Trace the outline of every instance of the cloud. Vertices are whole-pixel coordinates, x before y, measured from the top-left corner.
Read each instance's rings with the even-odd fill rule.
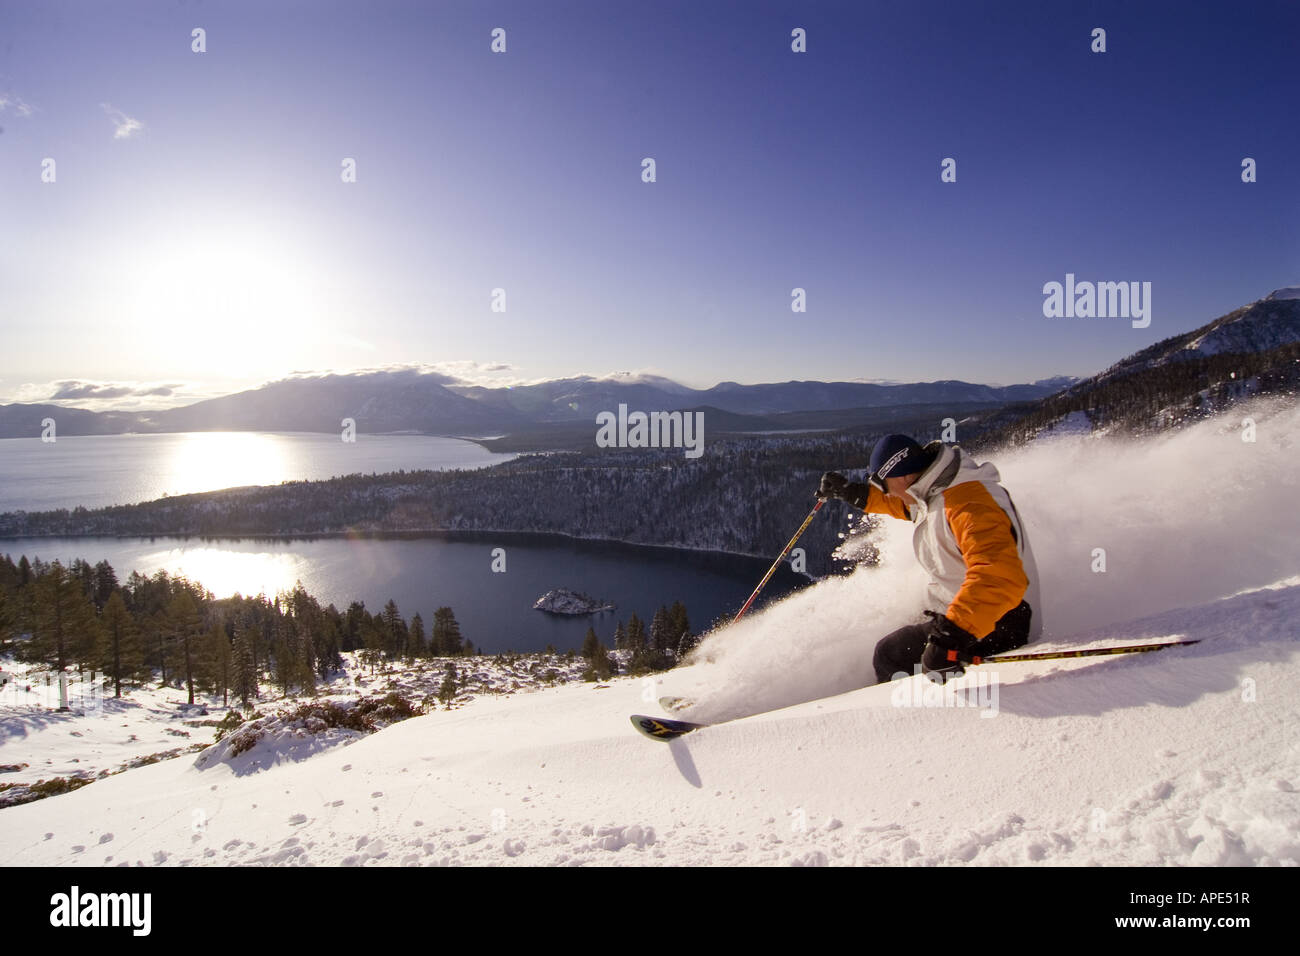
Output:
[[[284,378],[362,377],[382,375],[395,375],[430,380],[442,385],[481,385],[487,387],[497,387],[531,383],[514,374],[516,366],[501,362],[480,362],[472,360],[457,360],[437,363],[398,363],[353,369],[319,370],[295,370]]]
[[[143,129],[143,124],[135,118],[129,116],[107,103],[101,103],[101,106],[115,125],[114,139],[123,139],[128,138],[136,132]]]
[[[174,399],[167,405],[180,401],[196,401],[191,385],[173,382],[103,382],[75,379],[39,383],[25,383],[17,387],[9,397],[0,399],[0,403],[11,401],[24,404],[67,403],[77,407],[88,407],[94,410],[123,409],[134,407],[158,408],[158,402],[145,403],[139,399],[160,398]]]
[[[51,401],[81,399],[102,400],[120,398],[130,396],[134,397],[157,396],[169,397],[185,387],[182,383],[101,383],[79,380],[63,380],[52,383],[55,392],[45,399]]]
[[[11,112],[18,117],[30,117],[36,109],[15,94],[4,92],[0,92],[0,114]]]
[[[457,384],[456,379],[425,366],[406,364],[391,364],[380,366],[351,369],[319,370],[295,370],[281,378],[264,383],[264,385],[273,385],[281,382],[307,379],[350,378],[359,379],[383,377],[420,378],[427,378],[440,385]]]
[[[116,385],[103,385],[94,383],[75,381],[55,382],[56,390],[46,399],[52,401],[82,399],[112,399],[124,397],[132,394],[133,390],[128,386]]]
[[[481,362],[473,360],[457,360],[437,363],[427,367],[453,379],[449,384],[468,385],[478,385],[489,387],[520,384],[521,380],[514,365],[504,362]]]

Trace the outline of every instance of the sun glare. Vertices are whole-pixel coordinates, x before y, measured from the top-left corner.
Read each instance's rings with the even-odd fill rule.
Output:
[[[285,353],[298,353],[311,338],[312,323],[320,317],[321,296],[314,271],[308,268],[292,243],[260,236],[252,232],[211,232],[156,247],[151,253],[133,257],[126,318],[132,332],[148,338],[176,362],[178,373],[203,368],[210,373],[218,369],[231,378],[256,377],[262,364],[280,365]]]
[[[254,596],[262,592],[271,597],[280,592],[291,590],[297,580],[308,574],[307,563],[301,555],[292,553],[250,552],[228,550],[217,547],[178,547],[143,555],[139,563],[150,574],[164,568],[172,576],[180,575],[200,584],[218,598],[228,597],[236,593],[246,596]]]
[[[278,484],[295,472],[285,457],[285,444],[278,436],[266,434],[229,432],[179,434],[166,464],[168,494],[182,494],[240,486]]]

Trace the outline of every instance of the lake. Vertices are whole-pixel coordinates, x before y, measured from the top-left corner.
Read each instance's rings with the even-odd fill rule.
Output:
[[[79,556],[92,563],[108,559],[123,583],[133,569],[149,575],[163,568],[200,582],[217,596],[289,590],[298,579],[323,604],[333,603],[341,610],[360,599],[373,614],[391,597],[407,620],[419,611],[429,631],[437,607],[451,606],[466,638],[485,651],[540,651],[551,643],[558,649],[579,648],[589,624],[611,648],[615,624],[636,612],[648,625],[657,607],[680,600],[686,605],[693,630],[697,633],[718,617],[734,615],[767,569],[768,560],[536,535],[457,534],[437,537],[339,537],[302,540],[250,540],[74,538],[0,539],[0,553],[68,562]],[[532,603],[546,591],[565,586],[617,604],[617,611],[579,617],[560,617],[532,609]],[[807,581],[783,564],[764,591],[761,604],[801,588]],[[505,572],[493,572],[493,551],[504,549]]]
[[[657,607],[682,600],[697,633],[718,617],[734,615],[768,566],[763,559],[569,539],[557,535],[448,533],[443,535],[286,539],[68,538],[0,539],[0,553],[62,560],[110,561],[122,583],[133,570],[151,576],[160,569],[198,581],[218,597],[287,591],[298,581],[319,600],[343,610],[356,599],[375,613],[392,597],[407,620],[419,611],[429,630],[437,607],[453,608],[465,636],[487,652],[579,648],[589,624],[611,647],[615,624],[636,612],[648,625]],[[0,511],[105,506],[230,487],[405,470],[481,467],[512,458],[464,440],[410,435],[358,436],[355,443],[343,443],[337,435],[211,432],[182,434],[63,437],[48,445],[37,439],[0,439]],[[551,615],[531,608],[537,597],[556,587],[568,587],[617,604],[617,611],[572,618]],[[766,601],[801,587],[806,580],[783,565],[763,593]],[[492,571],[495,548],[504,548],[505,572]]]
[[[271,485],[293,480],[318,480],[346,474],[456,468],[478,468],[512,459],[515,455],[493,453],[472,442],[450,438],[412,435],[357,435],[355,442],[343,442],[338,434],[232,432],[199,432],[157,435],[70,436],[46,444],[38,438],[0,439],[0,511],[35,511],[82,506],[94,508],[247,485]]]

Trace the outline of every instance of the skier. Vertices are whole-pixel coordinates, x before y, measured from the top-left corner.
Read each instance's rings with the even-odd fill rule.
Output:
[[[891,434],[879,440],[871,453],[867,483],[851,482],[835,471],[823,474],[817,494],[819,498],[838,498],[866,512],[885,514],[914,523],[913,545],[918,560],[928,573],[926,621],[905,626],[882,638],[875,647],[873,664],[880,683],[910,676],[917,665],[938,684],[962,673],[974,656],[990,656],[1023,646],[1042,633],[1037,571],[1023,524],[992,463],[977,464],[960,447],[935,441],[923,447],[907,435]]]

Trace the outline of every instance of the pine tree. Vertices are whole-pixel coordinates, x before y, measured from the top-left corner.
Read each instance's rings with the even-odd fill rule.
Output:
[[[188,690],[188,704],[194,704],[195,662],[195,652],[201,626],[199,611],[188,588],[180,588],[167,606],[166,617],[166,625],[172,641],[178,646],[184,673],[185,686]]]
[[[340,637],[342,620],[336,609],[330,604],[327,613],[321,617],[321,631],[315,636],[316,650],[316,672],[320,679],[327,679],[331,673],[338,671],[343,665],[340,647]]]
[[[298,682],[304,693],[315,696],[316,692],[316,668],[315,645],[313,633],[313,622],[310,615],[298,626],[299,634],[299,668]]]
[[[448,707],[458,692],[458,676],[454,662],[448,662],[446,670],[446,675],[440,687],[438,694],[439,699]]]
[[[669,629],[671,641],[671,646],[675,653],[677,661],[681,661],[699,642],[698,637],[691,634],[691,629],[685,606],[679,601],[675,601],[669,610]]]
[[[448,656],[456,656],[463,653],[463,641],[459,625],[450,607],[439,607],[435,613],[432,634],[434,643],[437,647],[439,655]]]
[[[258,696],[258,687],[257,672],[252,644],[252,637],[249,629],[241,622],[236,624],[232,649],[232,677],[231,688],[246,710],[250,701]]]
[[[405,623],[394,600],[390,599],[386,604],[380,616],[384,633],[384,650],[389,659],[394,659],[404,654],[405,646]]]
[[[9,642],[16,620],[16,615],[13,609],[16,602],[9,598],[3,587],[0,587],[0,654],[7,652]]]
[[[361,635],[361,627],[365,620],[367,613],[363,602],[352,601],[345,613],[340,648],[344,652],[354,651],[364,647],[364,641]]]
[[[167,675],[170,658],[167,642],[168,627],[165,612],[159,611],[152,614],[146,615],[140,623],[143,635],[147,659],[156,661],[160,670],[159,687],[168,687]]]
[[[630,618],[627,631],[626,643],[627,649],[631,651],[633,655],[644,652],[647,646],[647,639],[643,622],[634,612]]]
[[[671,637],[668,613],[666,608],[662,606],[654,614],[650,629],[650,643],[656,652],[663,654],[674,644]]]
[[[211,693],[221,693],[223,707],[229,707],[229,691],[233,676],[233,651],[231,642],[223,625],[219,621],[212,626],[207,636],[203,654],[207,676],[207,688]]]
[[[84,594],[79,579],[73,578],[57,559],[51,564],[46,572],[36,579],[33,611],[35,619],[32,639],[25,650],[26,657],[62,672],[71,665],[88,660],[93,654],[96,623],[92,606]]]
[[[628,673],[636,675],[662,668],[661,657],[648,640],[643,623],[635,613],[630,618],[627,636],[627,646],[630,653],[628,664]]]
[[[317,658],[321,632],[326,628],[325,617],[316,600],[308,594],[299,580],[289,596],[289,609],[292,615],[293,631],[296,640],[295,653],[296,666],[295,681],[304,693],[315,696],[316,690]]]
[[[616,626],[613,642],[615,650],[623,650],[627,649],[627,634],[621,619]]]
[[[362,626],[361,635],[364,647],[361,652],[361,658],[364,664],[368,664],[372,675],[376,668],[382,659],[384,651],[384,634],[380,627],[372,623],[368,623]]]
[[[35,612],[35,588],[33,584],[35,577],[28,559],[23,554],[17,564],[16,587],[14,605],[11,612],[13,617],[13,633],[30,633],[34,630]]]
[[[289,629],[289,621],[278,616],[273,625],[274,641],[274,667],[275,683],[280,686],[282,696],[288,696],[292,685],[297,666],[294,644]]]
[[[410,638],[408,656],[415,656],[422,657],[427,655],[428,651],[427,640],[422,616],[417,612],[413,617],[410,624]]]
[[[95,572],[93,566],[81,558],[75,558],[68,569],[68,574],[78,582],[85,597],[93,603],[95,588]]]
[[[675,645],[681,641],[682,637],[690,632],[690,625],[685,607],[679,599],[669,608],[668,615],[672,644]]]
[[[584,639],[581,653],[584,658],[592,661],[599,650],[599,642],[594,628],[589,626]]]
[[[102,612],[111,596],[119,587],[116,575],[114,570],[107,560],[102,560],[94,566],[93,602],[97,610]]]
[[[100,666],[114,681],[116,699],[122,697],[122,683],[125,676],[138,674],[143,663],[138,631],[127,609],[120,590],[114,590],[106,601],[101,617],[101,630],[102,638],[99,653]]]
[[[609,650],[603,643],[599,643],[591,663],[582,675],[582,679],[587,682],[604,680],[617,673],[617,665]]]

